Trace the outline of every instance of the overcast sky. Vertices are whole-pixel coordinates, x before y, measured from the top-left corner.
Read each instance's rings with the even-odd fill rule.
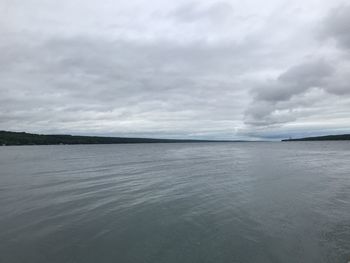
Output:
[[[348,1],[304,0],[189,1],[177,0],[50,0],[0,0],[0,130],[23,131],[41,133],[54,133],[181,138],[246,139],[269,139],[350,132],[350,5]]]

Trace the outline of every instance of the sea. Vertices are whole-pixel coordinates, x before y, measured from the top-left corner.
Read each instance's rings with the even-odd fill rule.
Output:
[[[350,261],[350,141],[333,141],[329,142],[268,142],[133,144],[99,145],[15,146],[0,147],[0,263],[188,263],[312,263],[346,263]]]

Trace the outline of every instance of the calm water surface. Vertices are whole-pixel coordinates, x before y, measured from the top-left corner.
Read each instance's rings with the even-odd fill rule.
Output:
[[[0,262],[9,263],[58,263],[83,262],[159,263],[252,262],[262,263],[317,262],[347,263],[350,259],[350,142],[304,142],[282,143],[268,143],[154,144],[124,145],[105,145],[0,147]]]

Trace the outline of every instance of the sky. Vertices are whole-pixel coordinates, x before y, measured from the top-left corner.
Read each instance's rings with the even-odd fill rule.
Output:
[[[71,134],[171,138],[271,140],[328,134],[350,133],[350,5],[349,1],[303,0],[190,1],[176,0],[102,0],[0,0],[0,130],[21,131],[49,134]]]

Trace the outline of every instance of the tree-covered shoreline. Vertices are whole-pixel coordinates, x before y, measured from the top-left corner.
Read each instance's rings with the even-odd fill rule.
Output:
[[[331,135],[323,136],[309,137],[293,139],[287,139],[281,141],[335,141],[346,140],[350,140],[350,134],[344,134],[340,135]]]
[[[194,142],[192,143],[201,142],[225,142],[223,141],[201,140],[164,139],[144,138],[113,137],[91,136],[84,136],[62,135],[51,135],[33,134],[24,132],[20,132],[0,131],[0,145],[6,146],[11,145],[49,145],[72,144],[122,144],[145,143],[178,143],[187,142],[185,143]]]

